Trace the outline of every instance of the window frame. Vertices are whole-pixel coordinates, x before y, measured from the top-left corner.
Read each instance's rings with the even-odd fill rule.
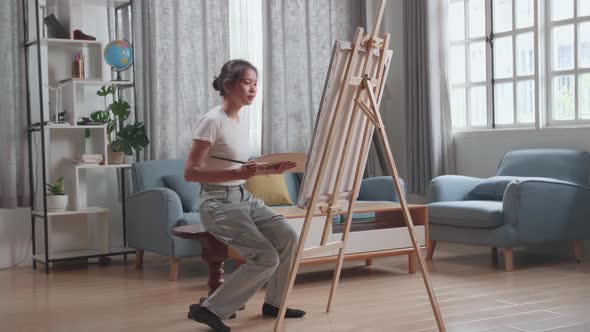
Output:
[[[465,39],[452,41],[449,35],[449,50],[455,45],[465,45],[465,83],[449,83],[449,91],[458,88],[465,88],[465,127],[453,126],[453,132],[476,131],[495,129],[520,129],[539,128],[542,120],[541,113],[541,78],[540,65],[542,58],[539,45],[540,41],[539,6],[539,0],[533,0],[533,25],[525,28],[516,28],[516,0],[511,0],[512,25],[510,30],[497,33],[493,32],[493,0],[485,0],[485,36],[473,38],[469,37],[469,4],[471,0],[448,0],[448,4],[463,2]],[[512,37],[512,76],[498,79],[494,78],[494,53],[493,44],[496,39],[508,36]],[[533,34],[534,62],[532,75],[517,76],[517,36],[532,32]],[[518,82],[533,80],[534,88],[534,121],[529,123],[518,123],[518,99],[517,90]],[[502,83],[512,83],[512,92],[513,118],[511,124],[496,124],[496,111],[495,94],[496,86]],[[485,41],[486,49],[486,78],[484,83],[478,82],[474,84],[470,79],[470,68],[471,64],[470,51],[470,44]],[[486,86],[486,114],[487,122],[485,126],[475,126],[471,124],[471,89],[475,86]]]
[[[590,74],[590,68],[579,68],[579,28],[581,23],[590,22],[590,15],[582,17],[578,17],[579,0],[573,0],[573,18],[556,21],[552,21],[552,0],[542,0],[545,8],[544,22],[545,32],[545,54],[546,62],[545,66],[546,80],[545,84],[546,88],[545,99],[545,126],[554,128],[558,127],[579,126],[586,126],[590,125],[590,119],[580,119],[580,91],[579,76],[582,74]],[[553,79],[557,76],[563,76],[566,75],[574,75],[574,91],[575,95],[574,102],[574,120],[557,120],[553,119]],[[569,25],[573,25],[574,29],[574,68],[565,70],[553,70],[552,66],[553,60],[553,28]]]
[[[453,131],[469,131],[480,130],[489,128],[491,121],[491,115],[489,111],[491,106],[491,98],[490,89],[491,85],[490,76],[492,65],[491,66],[490,49],[488,39],[491,28],[491,21],[489,15],[486,15],[485,30],[485,35],[473,38],[469,36],[469,23],[470,18],[469,13],[469,0],[449,0],[449,4],[463,2],[464,24],[465,39],[461,40],[451,40],[449,37],[449,50],[455,46],[464,46],[465,68],[465,72],[464,83],[451,83],[449,80],[449,91],[460,88],[464,89],[465,93],[465,127],[453,127]],[[470,78],[471,57],[470,48],[471,44],[483,42],[486,48],[486,76],[483,82],[472,82]],[[480,87],[485,85],[486,91],[486,125],[476,126],[471,126],[471,89],[474,87]],[[484,0],[486,11],[491,0]]]

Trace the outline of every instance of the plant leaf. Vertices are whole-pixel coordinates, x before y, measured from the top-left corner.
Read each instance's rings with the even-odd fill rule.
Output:
[[[105,97],[110,93],[109,90],[107,90],[106,86],[102,86],[97,92],[97,95],[100,96]]]
[[[48,193],[52,195],[65,195],[65,193],[63,189],[63,177],[59,177],[55,184],[56,185],[46,184],[46,185],[48,189]]]
[[[113,114],[123,121],[127,119],[129,116],[131,112],[130,111],[130,106],[126,101],[122,100],[120,101],[115,101],[110,105],[112,105],[112,109]]]
[[[101,110],[93,112],[90,115],[90,119],[95,122],[98,123],[104,124],[109,122],[110,121],[109,114],[107,111],[99,111]]]

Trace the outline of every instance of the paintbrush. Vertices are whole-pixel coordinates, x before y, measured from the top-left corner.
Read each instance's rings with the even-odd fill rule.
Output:
[[[212,158],[228,161],[242,164],[243,164],[247,163],[242,161],[236,160],[235,160],[227,158],[215,156],[209,156]]]
[[[261,169],[262,170],[267,170],[272,168],[277,165],[275,164],[261,163],[257,163],[257,167]],[[215,156],[209,156],[212,158],[238,163],[243,164],[247,163],[242,161],[227,158]]]

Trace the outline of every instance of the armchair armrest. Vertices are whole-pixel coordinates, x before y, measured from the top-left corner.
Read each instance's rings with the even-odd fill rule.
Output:
[[[464,200],[467,194],[478,184],[485,179],[466,176],[452,175],[442,175],[444,176],[439,176],[431,180],[428,192],[428,202],[455,201],[459,201]]]
[[[533,242],[559,240],[580,240],[590,238],[590,188],[564,181],[549,179],[532,179],[520,181],[516,179],[508,185],[504,194],[503,207],[505,223],[513,225],[520,240],[524,242]]]
[[[358,198],[358,200],[367,201],[387,201],[400,202],[399,198],[395,190],[392,176],[380,176],[378,177],[367,178],[362,180]],[[400,178],[399,180],[401,189],[404,196],[406,195],[405,182]]]
[[[152,188],[133,195],[127,200],[126,217],[126,222],[128,241],[130,247],[145,249],[165,255],[172,253],[172,238],[171,231],[182,217],[183,210],[180,199],[175,192],[167,188]]]

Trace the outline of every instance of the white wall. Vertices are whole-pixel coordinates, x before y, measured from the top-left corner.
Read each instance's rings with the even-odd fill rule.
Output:
[[[20,208],[18,209],[0,209],[0,269],[16,264],[25,258],[23,265],[31,265],[31,255],[32,249],[31,247],[27,256],[27,248],[31,233],[30,209],[26,208]]]
[[[456,133],[454,137],[454,142],[458,174],[480,177],[493,176],[504,153],[511,150],[525,148],[572,148],[590,151],[590,128],[566,128],[560,129],[548,128],[539,130],[498,130],[492,131]]]

